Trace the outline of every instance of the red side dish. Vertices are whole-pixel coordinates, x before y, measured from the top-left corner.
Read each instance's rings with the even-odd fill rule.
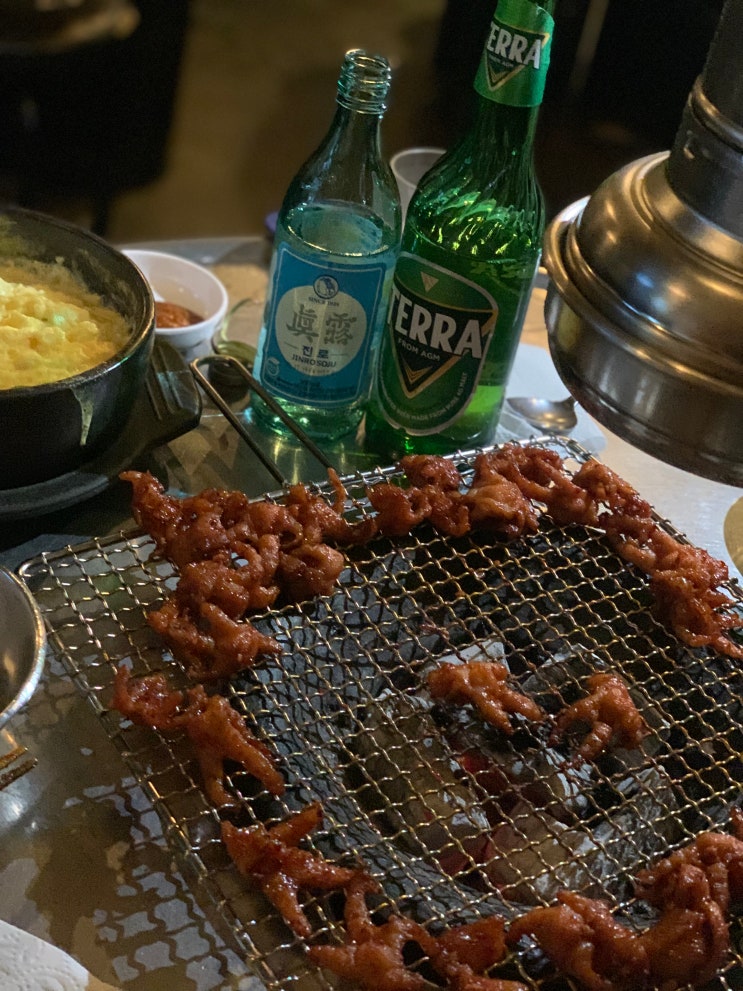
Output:
[[[184,327],[201,322],[204,318],[188,308],[181,305],[165,301],[155,301],[155,308],[156,326],[165,329],[171,328]]]

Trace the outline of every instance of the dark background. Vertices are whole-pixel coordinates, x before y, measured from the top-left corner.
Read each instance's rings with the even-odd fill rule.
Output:
[[[346,0],[87,0],[42,16],[30,0],[0,0],[0,198],[75,219],[115,238],[243,233],[261,228],[261,218],[277,207],[292,173],[317,142],[330,118],[342,43],[367,39],[394,56],[393,99],[384,123],[388,155],[406,144],[449,145],[467,124],[472,103],[472,80],[494,6],[493,0],[382,0],[352,5]],[[591,65],[577,85],[575,59],[590,0],[558,0],[551,65],[537,139],[537,167],[551,213],[591,191],[604,177],[635,157],[670,147],[691,85],[701,69],[722,8],[722,0],[611,0]],[[73,26],[121,4],[135,5],[140,22],[125,37],[76,42]]]

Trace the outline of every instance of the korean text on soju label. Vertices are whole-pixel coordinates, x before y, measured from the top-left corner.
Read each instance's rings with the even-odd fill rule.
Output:
[[[369,328],[380,299],[385,272],[384,265],[370,264],[347,266],[326,260],[319,263],[307,260],[283,245],[279,252],[277,278],[269,315],[268,336],[261,376],[275,395],[291,400],[312,399],[314,404],[330,407],[343,405],[357,398],[360,386],[364,382],[370,342]]]

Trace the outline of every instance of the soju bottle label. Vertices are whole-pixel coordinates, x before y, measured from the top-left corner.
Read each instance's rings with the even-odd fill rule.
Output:
[[[448,270],[404,251],[398,259],[381,348],[378,399],[389,423],[413,436],[438,433],[458,418],[475,393],[492,337],[498,313],[497,302],[484,289],[456,272]]]
[[[519,107],[531,107],[541,105],[549,62],[554,21],[550,13],[531,0],[500,0],[492,22],[474,84],[476,91],[483,97],[497,102]]]
[[[267,319],[267,335],[260,377],[273,395],[297,402],[311,397],[313,405],[329,407],[345,405],[356,398],[365,379],[371,336],[368,331],[380,302],[386,268],[383,264],[366,263],[350,265],[325,259],[315,260],[294,252],[288,244],[281,244],[277,252],[274,289]]]

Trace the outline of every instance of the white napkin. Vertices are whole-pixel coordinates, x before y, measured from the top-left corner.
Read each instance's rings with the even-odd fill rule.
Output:
[[[0,988],[4,991],[117,991],[112,986],[99,981],[66,953],[41,939],[0,920]]]

